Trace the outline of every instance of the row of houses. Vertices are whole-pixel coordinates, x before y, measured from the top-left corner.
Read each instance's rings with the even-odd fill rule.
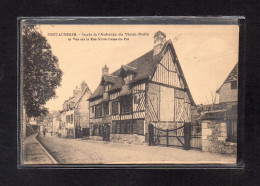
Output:
[[[62,110],[60,110],[58,114],[53,117],[52,124],[52,132],[61,136],[66,137],[71,137],[76,138],[89,135],[89,103],[87,100],[91,95],[92,94],[90,89],[85,81],[84,81],[79,85],[81,86],[76,86],[74,90],[73,91],[72,97],[69,97],[69,99],[65,100],[62,106]]]
[[[166,34],[158,30],[154,35],[154,45],[152,49],[143,55],[127,64],[123,65],[116,71],[109,73],[109,68],[105,65],[102,70],[102,76],[99,84],[92,94],[86,82],[84,82],[73,90],[73,96],[64,102],[63,107],[59,114],[53,121],[58,127],[60,135],[65,136],[77,137],[84,136],[93,136],[100,137],[104,140],[108,139],[125,140],[132,140],[147,141],[148,129],[148,125],[152,122],[158,127],[164,129],[170,129],[176,127],[179,123],[192,122],[194,111],[203,110],[207,106],[200,107],[195,104],[173,45],[172,40],[166,40]],[[237,82],[238,66],[237,64],[222,85],[216,93],[219,94],[219,104],[214,104],[214,109],[210,108],[205,112],[200,112],[197,119],[201,119],[207,113],[218,110],[230,110],[231,107],[237,105]],[[236,133],[234,128],[232,133]]]

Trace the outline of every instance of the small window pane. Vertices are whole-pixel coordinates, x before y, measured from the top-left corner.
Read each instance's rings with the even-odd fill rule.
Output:
[[[232,81],[231,84],[231,89],[237,89],[237,81]]]

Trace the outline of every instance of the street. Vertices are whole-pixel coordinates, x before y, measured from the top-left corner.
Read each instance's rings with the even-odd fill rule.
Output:
[[[146,145],[140,145],[117,143],[110,142],[81,139],[59,138],[55,136],[46,135],[45,137],[39,136],[38,138],[41,143],[56,160],[60,164],[172,164],[183,164],[194,163],[198,164],[209,163],[213,163],[234,164],[236,161],[236,156],[216,154],[204,152],[193,150],[186,151],[182,149],[173,147],[150,146]]]

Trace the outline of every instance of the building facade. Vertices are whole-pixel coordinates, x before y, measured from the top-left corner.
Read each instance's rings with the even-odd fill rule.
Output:
[[[87,84],[83,81],[80,86],[80,87],[77,86],[73,91],[73,96],[66,100],[63,105],[63,110],[59,112],[62,114],[61,121],[63,125],[64,128],[65,126],[65,136],[75,138],[84,135],[86,130],[89,129],[89,102],[86,100],[91,96],[91,92]]]
[[[232,103],[237,104],[238,98],[238,65],[237,63],[230,73],[218,90],[216,92],[219,96],[219,103],[230,103],[232,106]]]
[[[237,154],[237,120],[238,90],[238,64],[236,64],[221,86],[216,92],[219,97],[219,104],[203,105],[199,107],[201,115],[200,119],[202,124],[202,151],[217,153],[226,154]]]
[[[66,128],[66,110],[62,110],[61,112],[60,110],[59,125],[59,132],[58,132],[60,136],[65,136],[67,135]]]
[[[120,69],[110,74],[107,65],[102,70],[102,77],[99,85],[89,99],[90,113],[90,123],[91,135],[105,136],[110,135],[111,139],[116,138],[121,138],[118,136],[133,134],[136,136],[143,136],[143,140],[148,133],[148,125],[151,121],[157,126],[161,128],[170,128],[175,126],[179,123],[187,122],[191,122],[191,106],[195,104],[192,97],[179,62],[171,40],[166,41],[166,36],[163,32],[157,31],[154,36],[154,45],[153,49],[145,54],[126,65],[122,65]]]
[[[52,122],[52,132],[53,134],[57,134],[59,132],[60,124],[60,115],[56,115],[51,119],[53,119]]]
[[[235,142],[236,144],[237,140],[237,115],[238,95],[238,63],[237,63],[232,70],[218,90],[216,92],[219,96],[219,104],[217,105],[223,106],[221,107],[225,109],[226,114],[226,118],[227,126],[226,124],[227,130],[226,128],[227,136],[226,134],[227,141]]]

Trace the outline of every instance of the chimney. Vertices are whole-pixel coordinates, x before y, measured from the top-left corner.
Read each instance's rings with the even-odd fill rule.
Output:
[[[156,54],[160,53],[161,50],[163,46],[166,41],[166,36],[163,32],[159,31],[155,33],[154,36],[154,54],[152,55],[158,55]]]
[[[81,92],[83,92],[83,91],[86,87],[87,85],[85,81],[82,81],[81,86]]]
[[[81,91],[79,87],[77,85],[76,87],[73,91],[73,97],[75,97],[79,95]]]
[[[102,75],[108,75],[109,73],[109,68],[105,65],[102,69]]]

